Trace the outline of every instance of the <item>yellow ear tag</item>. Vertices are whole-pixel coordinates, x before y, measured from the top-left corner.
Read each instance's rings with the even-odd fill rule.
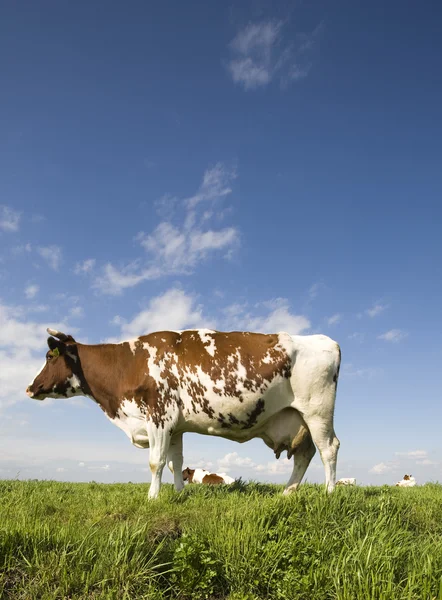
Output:
[[[56,357],[59,356],[60,353],[58,348],[55,348],[52,352],[52,356]]]

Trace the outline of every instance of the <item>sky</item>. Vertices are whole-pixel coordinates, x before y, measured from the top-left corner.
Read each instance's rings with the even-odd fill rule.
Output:
[[[442,346],[441,342],[442,256],[442,69],[442,6],[438,2],[382,1],[240,2],[47,1],[5,1],[0,4],[0,453],[0,478],[33,478],[75,481],[150,481],[148,451],[135,448],[89,399],[31,401],[24,393],[44,361],[48,326],[65,331],[84,343],[123,340],[160,329],[211,328],[301,334],[323,333],[338,341],[343,352],[335,413],[335,429],[341,442],[337,477],[354,477],[363,485],[393,484],[408,472],[420,483],[442,480]],[[242,445],[208,436],[184,435],[184,465],[227,472],[235,477],[282,483],[287,481],[292,467],[284,457],[278,461],[260,439]],[[317,453],[305,476],[309,482],[324,482],[324,471]]]

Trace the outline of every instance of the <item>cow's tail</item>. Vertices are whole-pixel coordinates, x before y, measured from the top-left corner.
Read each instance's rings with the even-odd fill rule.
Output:
[[[336,344],[337,348],[337,360],[335,366],[335,370],[333,378],[333,380],[335,384],[335,392],[337,389],[338,382],[340,371],[342,354],[341,353],[341,349],[339,345],[340,344]]]

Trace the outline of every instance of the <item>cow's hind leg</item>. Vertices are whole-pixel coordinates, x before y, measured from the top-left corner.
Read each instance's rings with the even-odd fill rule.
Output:
[[[302,415],[308,427],[314,442],[318,448],[325,470],[326,486],[327,492],[332,492],[335,486],[337,457],[340,443],[335,433],[333,425],[333,418],[331,415],[327,418],[317,414],[309,415],[308,412]]]
[[[149,462],[152,478],[148,496],[150,500],[158,497],[159,492],[161,485],[162,472],[166,463],[167,455],[171,440],[170,431],[170,427],[165,426],[164,428],[158,427],[151,422],[148,422],[147,427],[149,442],[150,453]]]
[[[172,436],[169,449],[168,458],[169,463],[169,467],[172,472],[174,476],[174,481],[176,491],[181,491],[183,489],[184,485],[182,473],[183,463],[183,457],[182,434],[180,433]]]
[[[291,453],[294,458],[294,464],[292,474],[283,493],[286,495],[296,491],[303,478],[308,467],[312,459],[316,452],[316,449],[311,436],[307,431],[307,434],[299,445]]]

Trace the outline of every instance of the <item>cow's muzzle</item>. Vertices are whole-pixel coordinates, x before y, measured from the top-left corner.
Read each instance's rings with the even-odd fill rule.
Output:
[[[45,395],[40,393],[39,395],[38,391],[36,394],[32,389],[32,386],[28,386],[26,390],[26,392],[27,396],[33,399],[38,400],[44,400],[45,396]],[[41,390],[37,390],[40,391],[41,393]]]

